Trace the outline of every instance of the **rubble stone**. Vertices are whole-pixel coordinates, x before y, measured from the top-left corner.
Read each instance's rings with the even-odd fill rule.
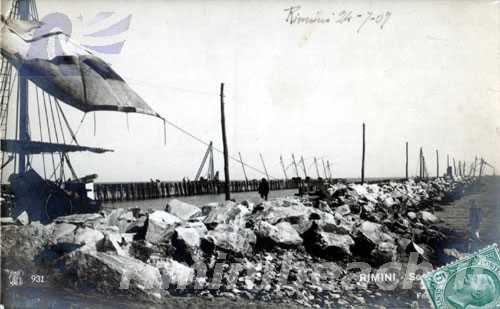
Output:
[[[90,213],[86,214],[75,214],[56,218],[55,221],[57,223],[69,223],[77,225],[92,224],[103,219],[104,218],[101,214],[97,213]]]
[[[28,225],[29,223],[29,217],[26,211],[24,211],[16,217],[16,223],[17,223],[21,225]]]
[[[236,205],[232,202],[212,209],[204,221],[207,228],[212,229],[216,226],[220,224],[233,224],[237,226],[245,226],[245,222],[247,218],[250,214],[250,211],[245,207],[241,205]]]
[[[209,231],[205,237],[205,239],[209,240],[215,247],[234,253],[238,255],[243,255],[247,254],[251,252],[256,242],[256,236],[253,231],[247,228],[242,228],[234,225],[226,224],[220,224],[213,230]]]
[[[194,278],[194,269],[170,258],[165,261],[162,261],[156,264],[162,274],[163,282],[163,288],[166,289],[170,288],[174,286],[178,289],[186,287],[192,283]]]
[[[439,220],[436,216],[431,213],[427,211],[420,211],[419,214],[419,216],[424,223],[437,223]]]
[[[174,232],[175,228],[183,222],[177,217],[164,211],[159,210],[154,212],[148,216],[148,223],[147,232],[145,238],[148,241],[152,243],[157,243],[166,241],[170,239]]]
[[[428,262],[435,256],[432,246],[446,237],[446,230],[433,213],[437,202],[464,184],[448,179],[434,179],[426,183],[413,181],[358,185],[325,184],[316,195],[275,199],[255,205],[249,202],[211,203],[197,210],[175,200],[167,210],[171,212],[134,209],[103,210],[102,214],[68,216],[56,219],[54,223],[44,226],[36,222],[24,226],[12,225],[2,226],[2,257],[7,257],[6,266],[14,268],[49,260],[59,262],[68,280],[88,289],[95,289],[108,293],[116,291],[133,297],[158,299],[158,290],[163,286],[162,295],[182,293],[191,296],[220,297],[301,304],[305,306],[324,307],[366,306],[366,299],[374,295],[368,283],[355,283],[340,279],[348,262],[361,261],[377,266],[390,261],[406,261],[410,252],[416,252]],[[193,279],[194,271],[200,264],[207,267],[207,276]],[[219,289],[210,288],[213,274],[223,274]],[[234,274],[235,280],[225,277],[233,274],[232,267],[237,264],[243,267]],[[131,289],[120,291],[119,286],[130,282]],[[460,254],[451,250],[445,251],[451,257]],[[191,284],[198,284],[202,289],[191,288]],[[176,288],[189,287],[183,291]]]
[[[185,221],[195,218],[202,215],[202,213],[201,209],[194,205],[180,201],[176,199],[173,199],[167,202],[166,211],[172,214]]]
[[[66,256],[65,262],[64,266],[71,278],[76,278],[78,284],[82,287],[93,287],[100,291],[108,294],[112,291],[119,293],[133,294],[140,297],[150,296],[161,288],[162,281],[159,269],[128,256],[120,256],[112,253],[83,250],[76,250]]]
[[[292,226],[289,222],[281,222],[275,225],[272,225],[267,222],[263,221],[258,223],[256,230],[256,234],[261,237],[270,240],[278,245],[285,246],[296,246],[301,245],[303,240],[298,233]]]
[[[364,221],[358,229],[360,233],[374,244],[378,244],[381,242],[385,241],[394,242],[394,239],[388,234],[384,232],[381,224],[376,223],[368,221]]]
[[[350,247],[355,244],[355,243],[351,236],[348,235],[332,233],[324,231],[316,227],[309,231],[305,236],[305,243],[309,250],[313,254],[329,260],[337,260],[347,256],[351,256],[352,254]]]
[[[1,246],[2,262],[2,266],[15,269],[20,268],[26,268],[33,265],[44,249],[50,242],[53,228],[53,224],[47,225],[43,225],[38,222],[33,222],[27,226],[11,225],[1,226]]]

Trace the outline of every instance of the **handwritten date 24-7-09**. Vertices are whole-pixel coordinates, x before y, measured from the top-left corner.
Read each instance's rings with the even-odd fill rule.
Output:
[[[382,30],[390,18],[392,13],[388,11],[381,13],[375,13],[371,11],[368,11],[364,13],[359,13],[347,10],[343,10],[336,12],[325,13],[322,11],[317,11],[312,14],[304,15],[301,10],[301,6],[291,6],[291,7],[284,9],[286,16],[285,22],[291,25],[306,24],[357,24],[356,32],[359,33],[365,25],[370,24],[370,23],[376,25]]]

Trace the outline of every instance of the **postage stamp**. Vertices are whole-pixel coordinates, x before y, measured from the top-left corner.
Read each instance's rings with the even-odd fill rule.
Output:
[[[475,253],[439,268],[422,276],[422,283],[433,306],[437,309],[460,308],[460,309],[471,308],[500,308],[500,258],[497,245],[493,244]]]

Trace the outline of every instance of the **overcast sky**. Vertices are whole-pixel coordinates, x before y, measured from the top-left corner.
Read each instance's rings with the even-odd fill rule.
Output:
[[[411,175],[416,173],[419,146],[423,147],[431,175],[435,175],[435,150],[439,148],[442,173],[446,164],[446,155],[469,162],[478,154],[500,168],[500,3],[492,1],[311,1],[295,2],[241,1],[59,1],[37,0],[40,17],[57,11],[66,14],[73,20],[73,35],[78,41],[85,23],[100,12],[110,11],[124,17],[132,13],[130,29],[125,35],[126,42],[120,55],[102,55],[148,103],[158,113],[204,140],[213,140],[216,147],[221,148],[219,87],[224,81],[229,152],[237,156],[240,151],[246,163],[262,169],[258,153],[263,154],[269,173],[275,177],[283,177],[278,156],[283,155],[287,165],[291,162],[291,155],[304,156],[309,174],[316,175],[312,162],[314,156],[330,159],[335,177],[359,177],[361,156],[361,125],[365,121],[367,128],[366,176],[371,177],[404,176],[405,141],[409,142]],[[193,179],[207,147],[167,125],[165,146],[161,120],[143,115],[130,114],[128,131],[126,114],[101,111],[96,115],[97,129],[94,137],[92,114],[88,114],[78,134],[80,144],[114,149],[113,154],[72,154],[74,167],[80,175],[98,173],[100,181],[124,181],[157,179],[172,180],[188,177]],[[330,23],[292,24],[286,22],[288,7],[300,5],[300,16],[331,17]],[[65,105],[65,110],[73,126],[77,127],[83,113]],[[384,26],[370,19],[358,31],[368,12],[385,17]],[[241,167],[237,162],[231,162],[231,178],[243,179]],[[352,21],[337,23],[343,10],[352,11]],[[222,156],[215,152],[215,166],[222,173]],[[247,170],[250,178],[263,177],[256,172]]]

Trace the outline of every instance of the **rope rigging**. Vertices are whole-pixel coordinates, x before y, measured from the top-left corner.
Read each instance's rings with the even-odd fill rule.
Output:
[[[200,143],[208,147],[210,143],[205,141],[186,130],[171,121],[165,119],[165,122],[176,129],[195,140]],[[259,169],[244,162],[232,155],[229,155],[229,158],[235,162],[239,163],[237,164],[242,164],[247,167],[263,175],[267,174],[263,171]],[[212,146],[212,149],[216,151],[221,154],[223,154],[222,150],[216,147]],[[271,177],[269,178],[273,178],[275,177]]]

